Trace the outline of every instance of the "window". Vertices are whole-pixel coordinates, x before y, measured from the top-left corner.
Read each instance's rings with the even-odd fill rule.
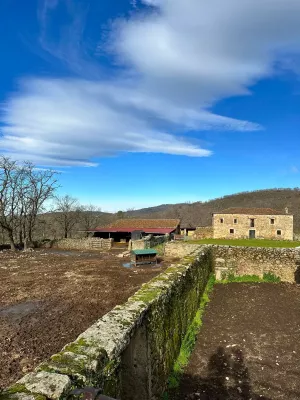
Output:
[[[234,234],[234,229],[230,229],[230,234]]]
[[[236,218],[234,218],[234,224],[237,224],[238,223],[238,219]]]
[[[255,220],[256,219],[252,218],[250,220],[250,227],[254,227],[255,225]]]
[[[220,223],[223,223],[224,221],[224,219],[222,218],[220,218]]]
[[[272,225],[275,223],[275,219],[273,218],[272,219],[271,217],[270,222]]]
[[[277,230],[277,235],[280,236],[281,234],[281,230]]]

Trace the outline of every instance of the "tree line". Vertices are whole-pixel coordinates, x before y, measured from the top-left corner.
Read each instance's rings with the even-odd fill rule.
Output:
[[[54,170],[37,168],[33,163],[27,161],[20,163],[8,157],[0,156],[0,226],[2,233],[2,240],[6,240],[9,242],[11,249],[15,250],[19,246],[26,248],[36,239],[41,239],[41,226],[43,232],[48,231],[47,225],[50,221],[58,226],[62,237],[67,238],[71,235],[76,224],[79,224],[83,232],[95,227],[97,223],[97,214],[101,211],[98,207],[91,204],[85,206],[80,204],[76,198],[68,195],[58,196],[57,191],[59,187],[58,179],[59,173]],[[51,219],[44,219],[43,215],[51,215]]]

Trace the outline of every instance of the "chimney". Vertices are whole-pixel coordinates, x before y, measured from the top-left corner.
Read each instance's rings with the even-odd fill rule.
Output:
[[[289,211],[287,206],[285,209],[285,213],[288,214],[288,210]]]

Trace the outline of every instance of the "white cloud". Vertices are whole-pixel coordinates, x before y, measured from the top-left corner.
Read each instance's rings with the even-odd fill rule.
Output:
[[[300,1],[294,0],[140,0],[145,4],[155,7],[112,25],[112,32],[108,46],[97,46],[101,50],[109,48],[123,69],[119,76],[104,80],[96,60],[87,59],[80,36],[84,29],[84,20],[79,15],[80,7],[71,9],[72,22],[57,46],[47,39],[47,24],[50,17],[54,18],[57,1],[47,0],[39,16],[42,26],[42,46],[53,56],[67,63],[81,77],[70,79],[32,79],[24,82],[19,91],[5,102],[1,146],[14,156],[23,156],[41,164],[70,165],[93,165],[93,160],[99,157],[113,155],[123,152],[159,152],[192,156],[207,156],[211,154],[188,136],[183,137],[182,132],[214,129],[225,130],[247,131],[260,129],[258,124],[217,115],[210,111],[213,105],[221,99],[232,96],[250,94],[249,87],[258,80],[274,73],[275,65],[279,65],[285,54],[300,54]]]
[[[95,165],[89,160],[103,156],[110,156],[120,152],[156,152],[180,155],[195,156],[209,156],[210,152],[179,138],[159,130],[155,130],[152,125],[139,115],[139,110],[130,104],[131,99],[121,95],[120,87],[115,88],[98,83],[81,80],[71,80],[67,81],[51,79],[44,80],[30,80],[22,87],[20,96],[14,97],[9,101],[5,109],[3,136],[0,140],[1,146],[7,150],[14,158],[27,158],[39,164],[56,165],[81,165],[90,166]],[[133,93],[129,91],[128,96]]]
[[[157,6],[160,6],[163,0],[141,0],[141,2],[147,5],[159,7]]]

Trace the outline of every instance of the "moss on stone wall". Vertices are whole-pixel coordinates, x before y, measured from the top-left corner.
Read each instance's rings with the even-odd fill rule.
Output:
[[[171,266],[163,273],[146,284],[124,304],[116,307],[84,332],[75,342],[68,345],[59,353],[53,356],[37,368],[35,375],[42,374],[47,377],[47,384],[51,383],[51,376],[64,382],[61,386],[61,395],[65,396],[66,382],[70,382],[72,388],[90,385],[104,388],[104,393],[113,397],[133,400],[140,399],[140,389],[145,391],[144,400],[158,398],[166,388],[168,377],[180,352],[185,337],[194,319],[213,267],[211,250],[207,248],[198,253],[183,259],[181,264]],[[43,381],[41,383],[34,395],[43,394]],[[12,393],[8,390],[6,394],[10,400]],[[128,380],[123,378],[127,374]],[[127,391],[127,395],[122,394]]]

